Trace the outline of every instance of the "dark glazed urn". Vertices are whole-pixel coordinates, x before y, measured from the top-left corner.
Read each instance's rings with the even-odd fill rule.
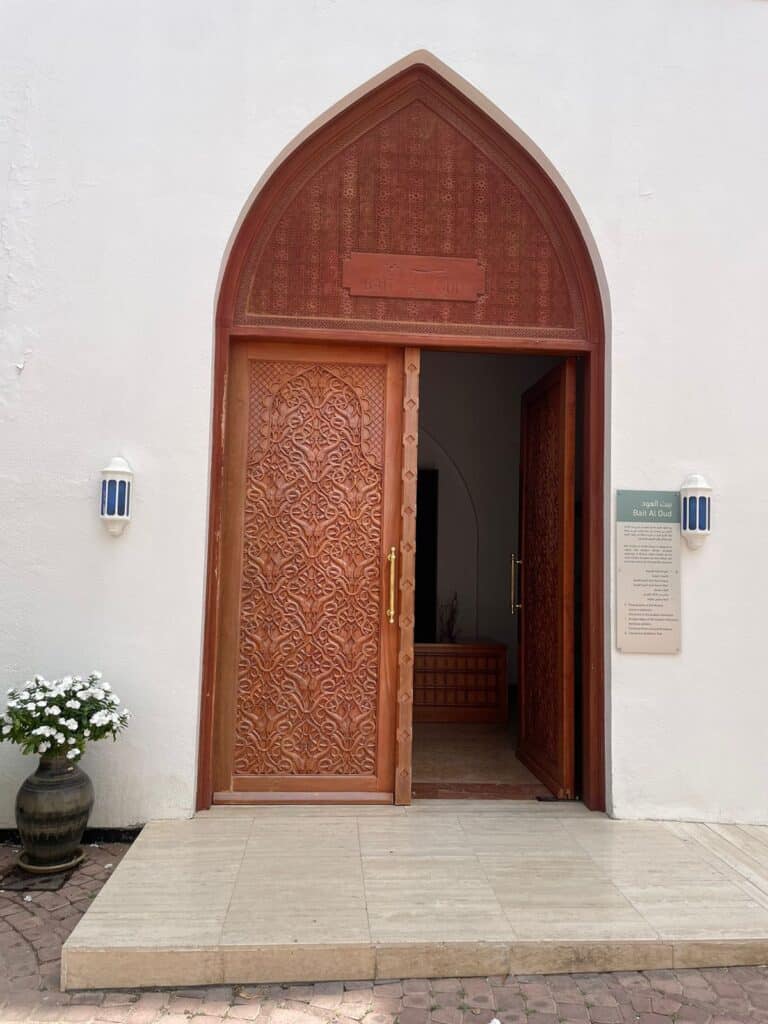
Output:
[[[42,757],[36,771],[24,781],[17,794],[15,811],[17,825],[25,851],[24,859],[31,866],[46,868],[68,863],[76,856],[94,801],[93,785],[89,777],[81,768],[64,757],[54,758]]]

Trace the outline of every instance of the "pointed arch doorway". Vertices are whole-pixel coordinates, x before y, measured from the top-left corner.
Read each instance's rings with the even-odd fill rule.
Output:
[[[209,559],[197,807],[213,803],[307,800],[410,802],[413,687],[413,607],[420,353],[426,349],[558,356],[583,382],[580,477],[582,481],[580,631],[573,637],[574,581],[557,561],[550,565],[556,614],[537,617],[558,647],[557,673],[529,705],[528,763],[567,766],[545,782],[557,795],[577,795],[562,784],[579,752],[582,800],[592,809],[604,808],[603,577],[604,327],[595,271],[580,229],[560,192],[542,167],[494,118],[433,67],[418,61],[378,83],[305,138],[268,178],[242,221],[224,272],[217,312]],[[573,675],[581,679],[577,710],[574,706]],[[535,516],[526,518],[531,544]]]

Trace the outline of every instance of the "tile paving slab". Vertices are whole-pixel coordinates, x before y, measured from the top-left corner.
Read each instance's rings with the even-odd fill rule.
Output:
[[[762,964],[768,960],[768,828],[616,821],[579,805],[512,801],[417,801],[409,807],[276,807],[216,808],[188,820],[149,823],[94,900],[63,946],[61,982],[64,989],[348,981],[602,971],[664,970]],[[406,1005],[408,1019],[428,1013],[428,1007]],[[375,1012],[393,1013],[384,1003]],[[467,1004],[462,1015],[479,1009]]]
[[[354,980],[296,984],[229,985],[151,990],[121,990],[59,991],[58,959],[61,943],[84,912],[75,908],[91,902],[127,848],[112,844],[90,850],[88,871],[75,872],[60,893],[36,894],[27,902],[21,893],[0,893],[0,1022],[60,1022],[154,1024],[217,1024],[256,1020],[269,1024],[488,1024],[494,1017],[502,1024],[672,1024],[679,1021],[694,1024],[763,1024],[768,1018],[768,970],[765,966],[670,970],[600,974],[508,975],[504,972],[486,977],[407,978],[384,981]],[[34,940],[43,933],[54,958],[44,961]],[[0,847],[0,871],[16,851]]]

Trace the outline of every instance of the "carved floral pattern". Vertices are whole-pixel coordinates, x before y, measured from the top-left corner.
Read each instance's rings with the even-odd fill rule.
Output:
[[[237,703],[234,761],[235,775],[371,775],[375,774],[380,630],[385,366],[252,360],[250,371],[249,426],[244,514]]]

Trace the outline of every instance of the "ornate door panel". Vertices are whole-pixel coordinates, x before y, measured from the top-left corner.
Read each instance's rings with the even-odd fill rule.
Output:
[[[519,725],[518,756],[558,798],[574,797],[574,496],[576,373],[574,359],[567,359],[524,394],[522,407],[520,480],[521,528],[519,683]]]
[[[389,550],[398,547],[403,351],[382,349],[243,342],[234,345],[230,367],[226,437],[221,640],[218,670],[214,791],[217,800],[316,794],[391,799],[394,786],[394,726],[398,628],[387,612],[397,586],[390,587]]]

